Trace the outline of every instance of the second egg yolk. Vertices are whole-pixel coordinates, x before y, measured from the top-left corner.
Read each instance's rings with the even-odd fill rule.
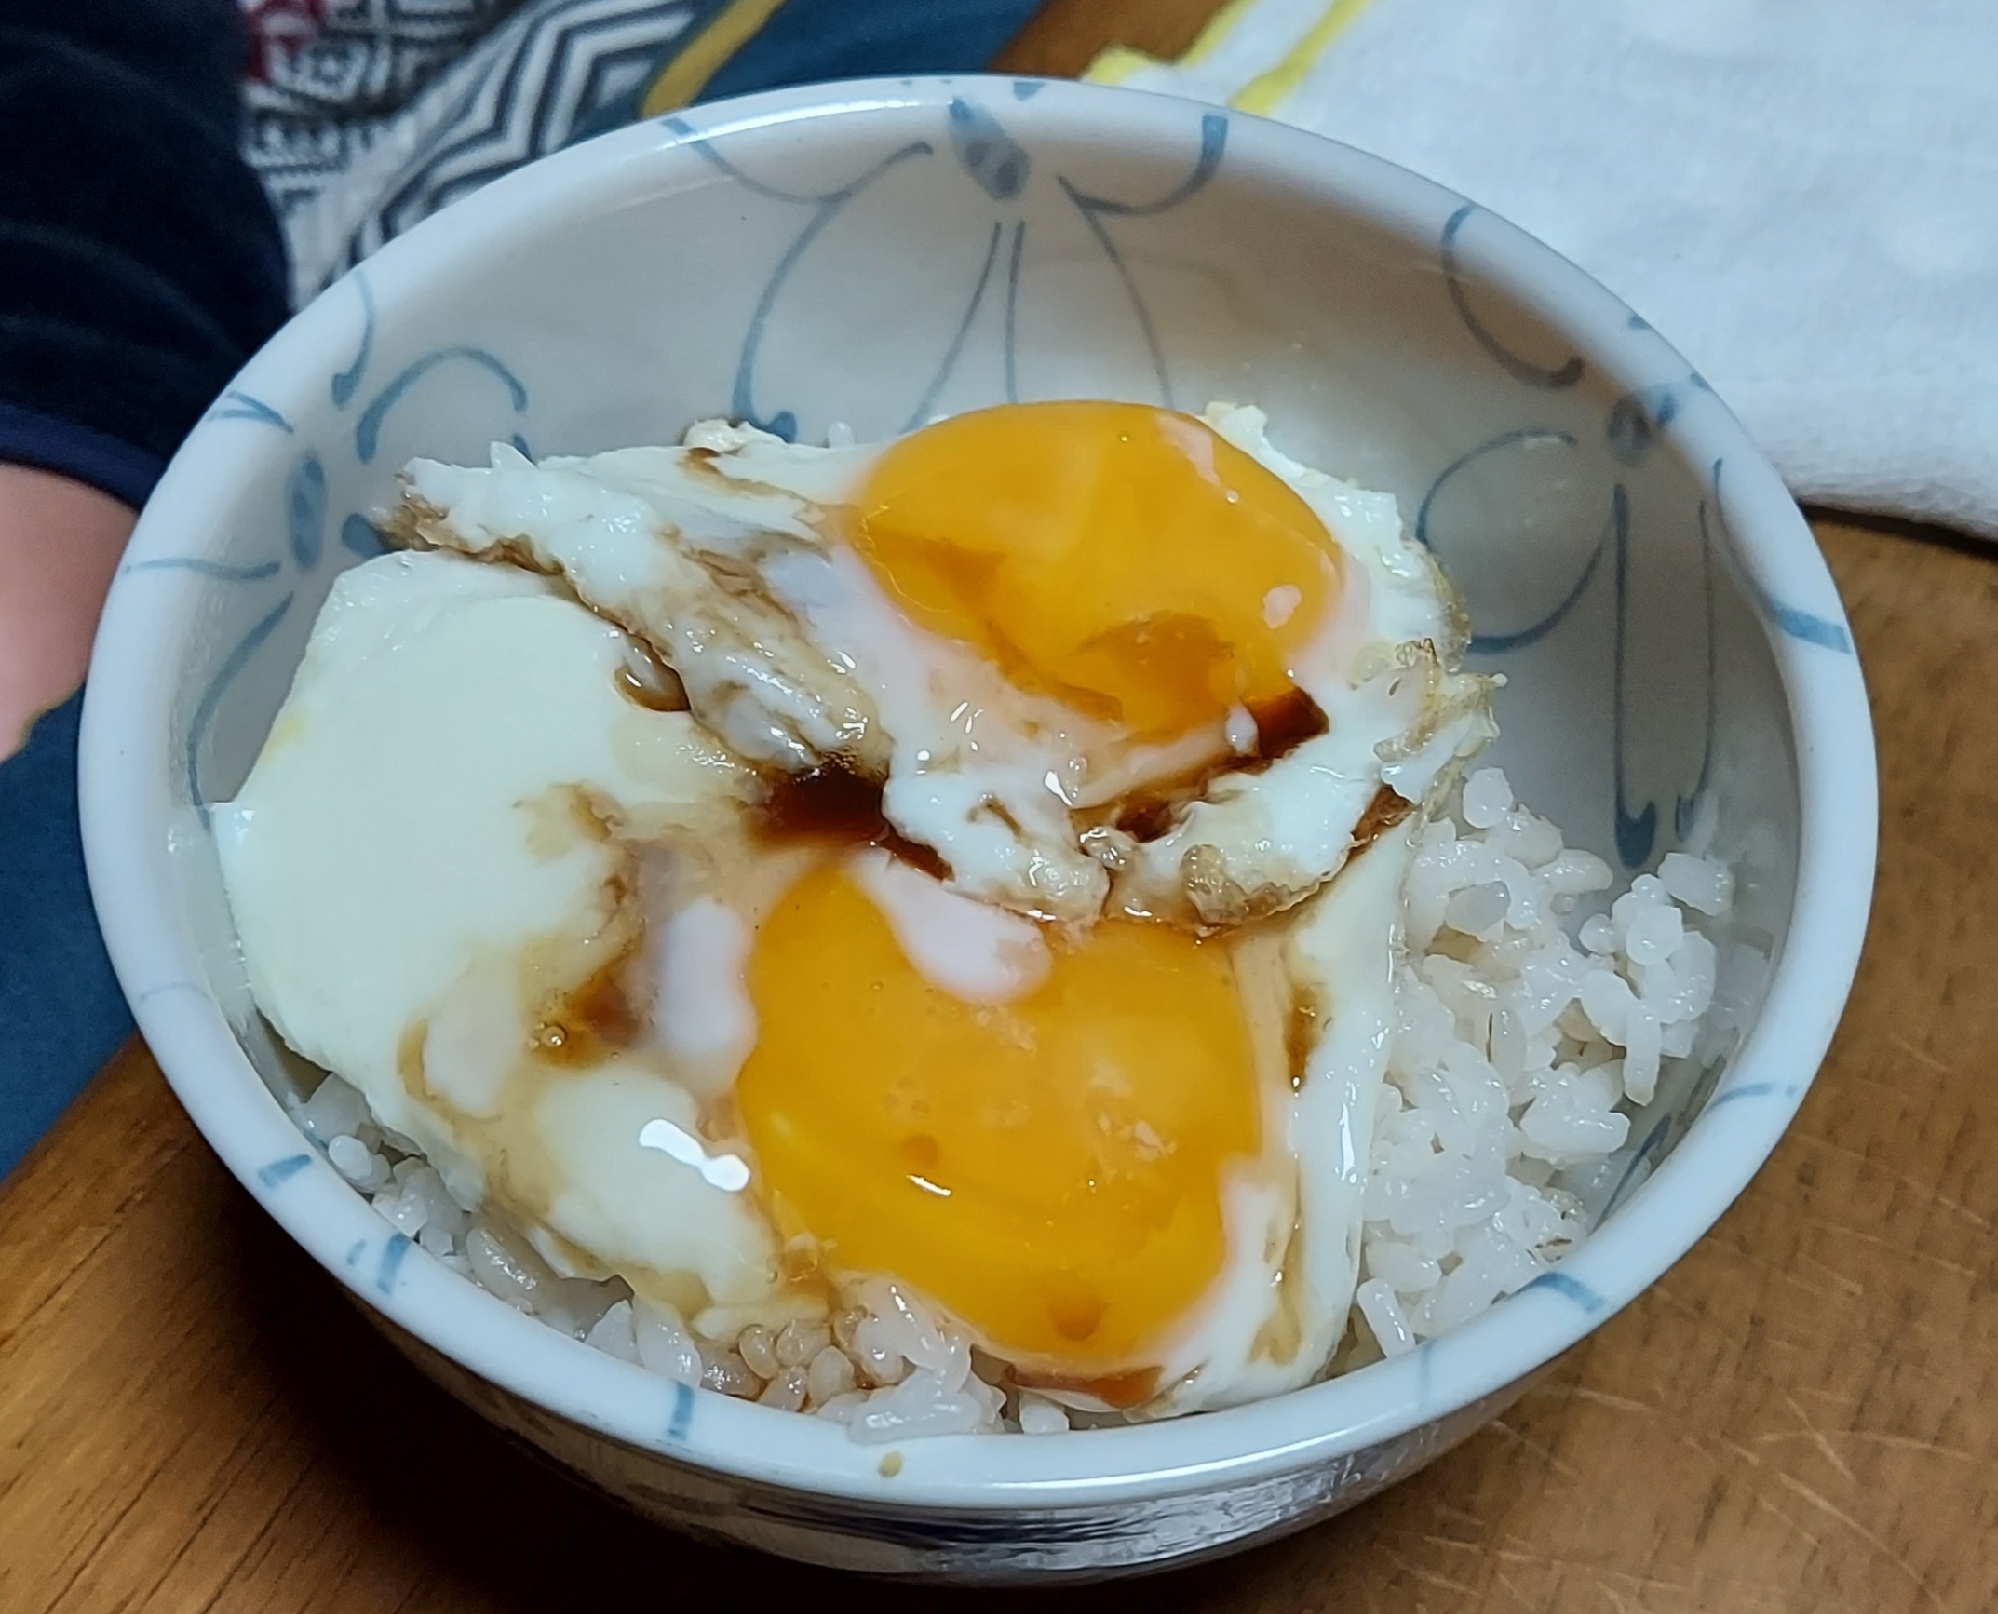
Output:
[[[815,1234],[838,1270],[895,1276],[930,1296],[1009,1356],[1085,1377],[1157,1364],[1156,1349],[1213,1284],[1227,1254],[1222,1192],[1227,1163],[1259,1152],[1262,1125],[1250,1041],[1228,951],[1165,927],[1105,921],[1072,945],[1055,944],[1047,977],[1024,997],[1001,1005],[968,1004],[924,980],[903,952],[887,920],[837,863],[805,875],[762,929],[748,969],[759,1038],[736,1083],[736,1103],[782,1223]]]
[[[856,545],[877,576],[921,626],[977,647],[1018,683],[1149,737],[1175,736],[1224,719],[1231,708],[1276,700],[1291,690],[1296,654],[1325,620],[1340,584],[1339,551],[1322,521],[1282,479],[1193,417],[1147,406],[1097,400],[1004,405],[938,422],[892,444],[877,461],[859,495]]]

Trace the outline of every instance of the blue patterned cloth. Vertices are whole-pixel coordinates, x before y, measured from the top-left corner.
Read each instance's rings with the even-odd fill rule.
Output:
[[[213,395],[282,318],[289,288],[274,214],[236,148],[243,41],[230,0],[0,0],[0,459],[61,471],[136,505]],[[466,0],[465,16],[494,30],[422,88],[437,137],[404,166],[360,185],[358,210],[341,217],[317,182],[309,194],[319,224],[286,188],[301,183],[294,156],[322,138],[300,84],[331,82],[302,55],[283,129],[251,112],[250,154],[285,220],[293,296],[457,195],[546,149],[630,118],[705,28],[751,13],[758,24],[697,86],[701,100],[840,76],[977,70],[1038,8],[1039,0],[785,0],[773,10],[733,0]],[[78,699],[39,722],[24,751],[0,766],[0,1175],[9,1171],[131,1030],[97,932],[82,868],[74,780]],[[411,21],[400,7],[327,0],[351,30]],[[341,182],[368,181],[366,138]],[[316,237],[328,255],[323,266],[305,261]]]
[[[293,296],[300,302],[439,207],[531,159],[645,115],[669,114],[685,104],[806,82],[868,75],[972,71],[986,64],[1039,6],[1035,0],[428,0],[420,29],[411,14],[381,0],[329,0],[325,31],[304,45],[268,52],[262,78],[248,86],[244,151],[280,211],[289,245]],[[469,35],[456,60],[439,61],[432,35],[442,25]],[[385,110],[367,86],[411,80],[408,97]]]
[[[38,722],[23,750],[0,768],[0,893],[4,893],[5,924],[0,926],[0,1172],[11,1167],[109,1057],[130,1029],[130,1017],[98,935],[85,880],[77,821],[75,761],[80,695]]]

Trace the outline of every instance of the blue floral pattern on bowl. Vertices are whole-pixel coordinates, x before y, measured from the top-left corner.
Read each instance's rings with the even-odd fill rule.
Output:
[[[1494,1415],[1543,1363],[1630,1298],[1685,1242],[1657,1187],[1742,1181],[1795,1105],[1830,1022],[1788,999],[1783,1043],[1743,1064],[1684,1071],[1603,1184],[1602,1205],[1645,1236],[1647,1270],[1600,1261],[1590,1245],[1459,1333],[1340,1382],[1119,1442],[987,1442],[963,1461],[996,1484],[1037,1489],[1033,1506],[909,1500],[844,1446],[814,1448],[811,1483],[748,1474],[742,1452],[791,1442],[750,1409],[627,1374],[483,1300],[374,1217],[256,1087],[290,1080],[252,1020],[202,824],[250,766],[332,578],[380,549],[373,525],[408,454],[463,458],[493,441],[554,455],[666,439],[703,415],[728,414],[799,439],[842,421],[875,438],[960,408],[1085,391],[1197,409],[1214,398],[1266,404],[1278,447],[1400,497],[1412,528],[1465,590],[1480,664],[1503,674],[1501,758],[1529,798],[1631,872],[1691,838],[1739,862],[1745,920],[1781,958],[1857,946],[1850,923],[1791,934],[1802,856],[1798,794],[1833,747],[1818,712],[1862,705],[1849,635],[1823,570],[1769,470],[1698,375],[1646,326],[1488,213],[1358,154],[1210,108],[1035,79],[846,85],[827,103],[789,91],[621,132],[549,160],[423,225],[332,287],[218,399],[164,484],[110,604],[109,633],[169,620],[145,668],[98,671],[92,700],[145,711],[167,737],[153,801],[99,809],[126,838],[93,829],[94,864],[149,846],[120,887],[144,922],[106,915],[115,956],[163,1065],[250,1189],[455,1393],[644,1509],[823,1563],[977,1577],[1121,1569],[1291,1530],[1389,1484]],[[184,925],[195,940],[171,961],[124,936]],[[1563,313],[1558,330],[1527,291],[1552,287]],[[474,1310],[477,1351],[452,1332]]]

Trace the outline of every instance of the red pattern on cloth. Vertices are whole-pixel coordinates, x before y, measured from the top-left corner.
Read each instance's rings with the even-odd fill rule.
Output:
[[[246,79],[253,83],[269,83],[274,62],[315,38],[322,24],[324,0],[238,0],[252,46]]]

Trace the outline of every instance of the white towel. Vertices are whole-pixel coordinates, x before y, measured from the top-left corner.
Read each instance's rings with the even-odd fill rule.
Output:
[[[1743,419],[1803,501],[1947,523],[1998,538],[1998,5],[1991,0],[1370,0],[1243,0],[1225,13],[1191,60],[1173,68],[1113,54],[1091,75],[1243,106],[1360,146],[1433,178],[1509,218],[1594,274],[1674,343]]]

